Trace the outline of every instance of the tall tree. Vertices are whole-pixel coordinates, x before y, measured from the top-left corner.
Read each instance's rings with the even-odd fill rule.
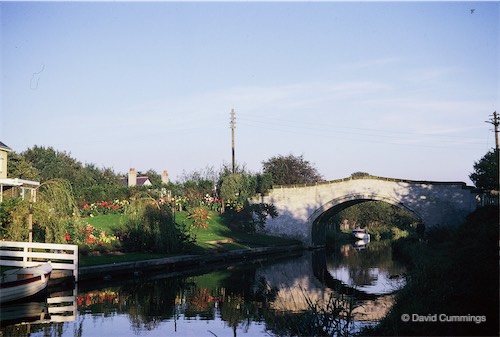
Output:
[[[324,180],[318,172],[316,168],[308,161],[303,158],[303,155],[297,156],[290,154],[286,156],[280,155],[272,157],[266,161],[262,162],[263,166],[263,173],[272,175],[273,184],[279,185],[296,184],[304,184],[318,182]]]
[[[474,163],[474,172],[469,175],[469,177],[476,187],[485,189],[490,190],[499,190],[499,149],[492,149],[487,153],[478,161]]]

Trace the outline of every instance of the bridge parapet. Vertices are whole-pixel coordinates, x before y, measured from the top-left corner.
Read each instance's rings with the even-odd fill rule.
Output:
[[[465,183],[456,181],[456,182],[429,181],[427,180],[414,180],[398,178],[392,178],[377,176],[367,175],[365,176],[353,176],[332,180],[316,182],[312,183],[300,184],[278,185],[273,186],[273,189],[286,188],[308,187],[322,185],[326,185],[330,184],[355,180],[376,180],[407,183],[414,184],[422,184],[445,185],[458,185],[462,186],[462,188],[474,190],[476,187],[469,186]]]

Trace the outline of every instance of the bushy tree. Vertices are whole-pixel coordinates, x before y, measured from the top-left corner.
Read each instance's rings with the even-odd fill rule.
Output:
[[[121,199],[128,196],[127,188],[121,183],[120,178],[114,171],[108,168],[101,169],[92,164],[83,164],[70,156],[67,152],[55,150],[51,147],[35,146],[20,154],[12,153],[9,157],[9,176],[30,180],[34,180],[44,182],[56,179],[63,179],[71,183],[73,193],[79,204],[89,203],[99,200]]]
[[[469,175],[469,177],[476,187],[488,190],[499,190],[499,149],[492,149],[487,153],[478,161],[474,163],[474,172]]]
[[[27,180],[38,181],[40,180],[39,170],[33,166],[31,162],[30,162],[22,155],[15,152],[10,152],[8,159],[8,176]]]
[[[370,175],[369,173],[357,171],[357,172],[352,173],[351,176],[353,178],[360,178],[369,177]]]
[[[218,189],[220,197],[224,200],[226,207],[223,219],[228,225],[234,228],[248,232],[254,232],[259,228],[264,228],[266,219],[269,216],[274,217],[278,215],[274,206],[270,204],[251,204],[247,201],[257,193],[264,193],[271,187],[271,178],[269,174],[253,174],[247,171],[244,167],[240,166],[236,167],[234,174],[229,166],[223,166],[219,180]]]
[[[196,170],[189,172],[183,171],[182,175],[181,176],[181,182],[193,181],[194,182],[212,181],[217,180],[219,176],[219,172],[213,167],[212,166],[208,166],[203,169],[197,170]]]
[[[74,184],[83,179],[83,166],[81,163],[74,159],[67,153],[63,151],[58,151],[51,147],[35,146],[27,150],[22,154],[28,162],[30,162],[32,166],[38,170],[41,182],[47,181],[53,179],[66,179]]]
[[[214,192],[214,185],[218,179],[218,174],[214,168],[208,166],[202,170],[195,170],[191,172],[187,172],[183,171],[180,183],[173,184],[177,186],[168,186],[174,195],[179,195],[184,196],[191,200],[198,199],[207,195],[213,196]]]
[[[247,200],[249,198],[256,194],[257,190],[257,180],[256,175],[251,173],[243,166],[237,166],[234,173],[232,172],[232,168],[227,165],[223,165],[222,169],[221,169],[217,188],[220,198],[226,201],[229,201],[240,204],[242,206]]]
[[[151,183],[154,188],[159,188],[162,186],[161,175],[154,170],[153,169],[149,169],[149,170],[143,173],[144,172],[138,172],[138,175],[143,176],[147,176],[149,179]]]
[[[286,156],[280,155],[272,157],[266,161],[262,161],[263,167],[263,172],[272,176],[273,184],[277,185],[300,184],[304,184],[318,182],[324,180],[318,172],[316,168],[308,161],[303,158],[303,155],[297,156],[290,154]]]

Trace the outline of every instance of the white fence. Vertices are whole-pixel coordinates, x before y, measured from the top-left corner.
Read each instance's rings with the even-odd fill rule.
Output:
[[[78,245],[41,243],[14,242],[4,241],[0,241],[0,266],[6,266],[25,267],[34,266],[44,262],[50,261],[54,270],[72,270],[75,281],[78,282]]]

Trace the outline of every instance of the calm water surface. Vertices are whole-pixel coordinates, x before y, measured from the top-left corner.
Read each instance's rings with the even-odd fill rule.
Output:
[[[405,284],[401,276],[406,269],[391,259],[390,243],[373,242],[366,246],[344,245],[325,250],[306,252],[298,256],[264,261],[253,261],[206,272],[201,270],[192,272],[189,276],[156,275],[125,280],[113,280],[96,284],[80,284],[74,289],[51,292],[46,302],[9,305],[1,306],[2,327],[0,336],[56,336],[67,337],[104,336],[268,336],[287,335],[292,333],[287,325],[286,314],[299,316],[312,305],[320,310],[333,301],[342,299],[354,305],[352,312],[353,322],[349,324],[342,320],[344,328],[352,333],[367,325],[373,325],[385,315],[392,305],[394,292]]]

